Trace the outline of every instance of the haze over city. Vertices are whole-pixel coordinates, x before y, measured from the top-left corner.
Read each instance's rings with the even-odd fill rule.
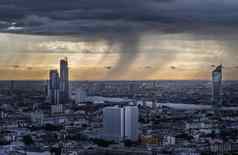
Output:
[[[234,0],[128,0],[113,1],[111,0],[102,0],[98,1],[92,0],[43,0],[39,1],[25,0],[0,0],[0,60],[1,80],[39,80],[48,78],[49,69],[58,68],[58,60],[66,56],[70,59],[70,80],[148,80],[152,79],[173,80],[206,80],[210,79],[210,72],[215,65],[224,64],[224,80],[238,80],[238,75],[237,62],[238,56],[237,52],[238,48],[237,39],[238,39],[237,24],[238,14],[237,9],[238,5],[238,1]]]

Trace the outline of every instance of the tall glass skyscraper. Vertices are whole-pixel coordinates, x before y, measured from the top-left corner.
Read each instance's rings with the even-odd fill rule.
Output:
[[[62,99],[62,102],[67,102],[69,99],[69,75],[68,62],[67,58],[63,58],[65,59],[61,59],[60,62],[60,91]]]
[[[213,84],[212,95],[212,100],[213,104],[218,105],[222,104],[222,65],[218,65],[220,66],[217,66],[215,70],[212,71],[212,80]]]
[[[50,102],[53,104],[59,104],[60,100],[59,94],[60,92],[60,80],[59,75],[57,70],[50,70],[49,77],[49,88],[48,95],[50,98]]]

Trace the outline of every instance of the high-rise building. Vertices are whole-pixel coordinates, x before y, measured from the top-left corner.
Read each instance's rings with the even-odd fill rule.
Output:
[[[49,90],[48,95],[52,104],[58,104],[60,103],[60,99],[59,95],[61,94],[59,94],[60,88],[60,80],[59,75],[57,70],[50,70],[49,77]]]
[[[50,71],[50,75],[48,83],[48,96],[51,100],[51,103],[56,104],[62,104],[68,101],[69,99],[69,75],[68,62],[67,58],[60,60],[60,77],[57,70],[52,70]],[[56,97],[53,97],[54,96]]]
[[[138,138],[138,108],[134,106],[129,106],[127,107],[122,107],[124,108],[118,107],[107,107],[103,109],[103,123],[105,135],[105,138],[109,140],[119,141],[124,140],[129,140],[136,141]]]
[[[107,107],[103,109],[103,125],[105,134],[105,138],[109,140],[113,140],[118,141],[123,140],[124,136],[124,110],[122,108],[116,107]]]
[[[138,107],[136,106],[126,106],[128,107],[124,107],[124,111],[125,123],[124,128],[125,126],[125,134],[124,138],[127,139],[134,141],[137,141],[138,139],[138,122],[139,116]]]
[[[67,102],[69,99],[69,75],[68,62],[67,58],[63,58],[65,59],[61,59],[60,62],[60,91],[62,99],[62,102]]]
[[[213,84],[212,93],[212,100],[213,104],[220,105],[218,104],[222,104],[222,65],[218,65],[220,66],[217,66],[215,70],[212,71],[212,80]]]

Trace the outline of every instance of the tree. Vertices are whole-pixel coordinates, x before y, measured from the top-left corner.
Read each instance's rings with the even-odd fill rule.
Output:
[[[0,145],[9,145],[11,143],[5,139],[1,134],[0,137]]]
[[[34,142],[31,136],[32,135],[25,135],[23,138],[23,143],[26,145],[30,145],[34,144]]]
[[[45,130],[50,131],[60,131],[63,127],[58,125],[48,124],[46,124],[44,128]]]
[[[92,139],[93,143],[98,145],[99,146],[103,147],[107,147],[112,144],[114,144],[114,142],[112,141],[108,141],[101,139],[93,139],[93,141]]]
[[[134,143],[130,140],[126,140],[125,139],[124,144],[126,147],[131,147],[133,144]]]

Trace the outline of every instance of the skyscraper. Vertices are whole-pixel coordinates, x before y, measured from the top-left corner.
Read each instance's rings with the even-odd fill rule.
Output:
[[[124,108],[125,122],[125,134],[124,138],[127,139],[134,141],[137,141],[138,139],[138,122],[139,116],[138,107],[136,106],[128,106]]]
[[[106,139],[111,140],[119,141],[123,140],[124,136],[124,110],[123,108],[115,107],[107,107],[103,109],[103,125],[106,138]]]
[[[48,95],[50,98],[50,102],[53,104],[59,104],[60,100],[59,94],[60,90],[60,80],[59,75],[57,70],[50,70],[49,77],[49,90]]]
[[[213,84],[212,95],[212,100],[213,104],[218,105],[222,104],[222,65],[218,65],[220,66],[217,66],[215,70],[212,71],[212,80]]]
[[[60,62],[60,90],[62,101],[63,102],[67,102],[69,99],[69,75],[68,62],[67,58],[63,58],[65,59],[61,59]]]
[[[136,141],[138,138],[138,108],[135,106],[129,106],[121,108],[119,107],[107,107],[103,109],[103,124],[104,128],[105,136],[106,139],[118,141],[125,140],[129,140]]]

